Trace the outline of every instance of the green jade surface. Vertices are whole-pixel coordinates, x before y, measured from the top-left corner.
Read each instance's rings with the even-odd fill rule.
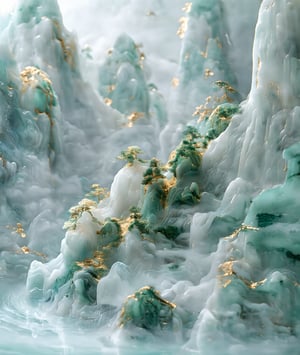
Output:
[[[0,288],[3,294],[0,299],[0,352],[20,354],[20,342],[12,345],[7,342],[9,331],[22,334],[27,353],[64,354],[107,353],[146,354],[149,345],[153,354],[190,353],[226,355],[259,353],[259,347],[274,354],[298,353],[300,332],[299,271],[300,253],[300,137],[298,72],[300,53],[299,21],[300,5],[298,0],[228,1],[196,0],[190,3],[175,1],[173,7],[184,7],[184,15],[179,22],[180,52],[160,58],[164,50],[148,53],[133,34],[142,20],[155,32],[163,22],[169,32],[175,16],[167,0],[145,2],[113,0],[109,6],[95,2],[94,7],[115,15],[120,23],[136,11],[138,20],[128,25],[128,34],[117,31],[107,55],[86,55],[75,36],[65,29],[57,0],[23,0],[1,29],[0,49]],[[246,82],[250,82],[249,68],[242,68],[244,53],[239,36],[245,38],[238,25],[244,15],[246,28],[253,30],[260,5],[253,47],[253,66],[251,90],[248,97],[244,94]],[[168,72],[174,71],[173,79],[161,77],[163,92],[151,81],[151,69],[162,74],[168,65]],[[55,340],[56,349],[47,340]],[[156,351],[154,344],[165,349]]]

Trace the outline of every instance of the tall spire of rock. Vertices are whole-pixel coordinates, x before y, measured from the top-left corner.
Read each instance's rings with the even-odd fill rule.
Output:
[[[203,160],[203,168],[211,184],[217,185],[217,193],[224,191],[231,180],[238,176],[249,181],[258,188],[282,182],[284,178],[282,150],[299,140],[300,123],[298,119],[300,99],[299,100],[300,87],[297,76],[300,66],[300,20],[300,3],[295,0],[284,1],[286,2],[266,0],[261,5],[255,36],[253,52],[253,63],[252,86],[248,99],[242,106],[242,113],[234,118],[228,129],[220,139],[212,144]],[[210,175],[210,171],[214,170],[213,165],[218,165],[219,174]]]
[[[180,135],[187,123],[193,120],[193,114],[198,106],[204,103],[207,97],[218,97],[222,91],[213,83],[219,80],[227,82],[234,87],[235,81],[234,75],[228,61],[228,53],[229,49],[228,34],[226,19],[224,15],[224,7],[221,0],[197,0],[186,4],[183,9],[186,13],[180,20],[180,27],[177,33],[183,41],[181,49],[178,72],[172,82],[173,88],[173,93],[171,93],[171,104],[169,108],[169,122],[161,137],[162,147],[166,141],[169,147],[171,137],[172,146],[178,144],[181,137]]]

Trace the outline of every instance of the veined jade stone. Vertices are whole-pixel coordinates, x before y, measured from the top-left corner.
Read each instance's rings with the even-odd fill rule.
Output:
[[[62,19],[60,12],[59,7],[56,1],[51,0],[46,2],[42,0],[27,0],[20,4],[17,13],[18,23],[22,24],[23,23],[29,23],[34,18],[35,23],[39,23],[42,19],[43,16],[50,18],[56,18],[61,23]]]
[[[249,335],[253,337],[267,337],[272,333],[285,335],[298,334],[298,326],[300,307],[299,297],[300,293],[299,283],[300,235],[299,212],[300,204],[299,200],[300,182],[300,143],[296,143],[284,151],[283,155],[287,162],[287,174],[285,182],[281,185],[266,190],[260,193],[253,201],[246,216],[242,227],[220,243],[218,251],[220,254],[228,249],[226,258],[218,267],[217,281],[214,292],[215,296],[210,299],[207,311],[214,312],[215,326],[220,326],[222,331],[244,341]],[[205,324],[210,320],[204,316],[201,321]]]
[[[0,27],[0,353],[52,354],[121,353],[133,355],[197,353],[201,354],[226,355],[265,353],[280,354],[298,354],[300,331],[300,216],[300,88],[299,84],[300,42],[300,0],[197,0],[190,2],[182,0],[119,0],[86,2],[61,0],[20,0],[17,9]],[[63,18],[73,23],[77,37],[64,28]],[[257,22],[253,44],[253,69],[250,75],[250,43]],[[91,49],[92,56],[85,55],[82,47]],[[63,17],[58,5],[69,9]],[[151,71],[155,74],[155,84],[150,83]],[[106,48],[113,44],[105,56]]]
[[[41,70],[35,67],[26,67],[21,73],[20,103],[22,108],[30,112],[32,116],[32,130],[36,124],[40,135],[35,148],[38,153],[46,152],[52,165],[62,150],[61,133],[60,110],[58,106],[57,97],[53,89],[51,80],[47,74]],[[33,143],[33,136],[30,143],[26,142],[28,146]]]
[[[119,37],[108,55],[106,61],[99,71],[99,91],[102,96],[111,100],[111,106],[117,109],[128,116],[135,112],[147,116],[149,108],[149,94],[143,70],[143,61],[144,59],[138,47],[130,37],[125,34]]]
[[[132,325],[150,330],[158,328],[164,329],[172,327],[173,310],[176,306],[161,297],[157,291],[152,287],[146,286],[136,291],[133,295],[129,296],[123,306],[120,318],[120,325],[126,327]]]

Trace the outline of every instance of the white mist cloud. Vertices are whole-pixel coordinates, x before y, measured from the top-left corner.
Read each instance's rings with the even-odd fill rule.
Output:
[[[16,5],[18,1],[19,0],[11,0],[7,1],[2,1],[0,4],[0,16],[3,15],[10,13],[14,8]]]

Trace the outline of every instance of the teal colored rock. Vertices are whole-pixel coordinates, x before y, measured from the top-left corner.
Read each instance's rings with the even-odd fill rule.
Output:
[[[227,103],[219,105],[215,108],[207,119],[206,123],[206,127],[207,131],[206,130],[205,138],[209,141],[218,137],[228,126],[233,116],[234,115],[239,112],[239,106],[235,104]]]
[[[165,182],[165,177],[163,174],[163,170],[160,163],[157,159],[154,158],[150,160],[149,167],[146,169],[142,183],[145,187],[146,191],[141,212],[143,217],[151,223],[156,223],[162,216],[162,212],[165,206],[167,196]]]
[[[148,186],[143,205],[141,212],[143,217],[151,223],[155,223],[161,218],[162,214],[166,201],[166,192],[164,188],[164,180],[155,182]]]
[[[287,161],[287,175],[285,183],[281,186],[272,188],[265,191],[255,198],[250,208],[247,216],[245,222],[253,226],[266,227],[279,223],[295,223],[299,221],[299,217],[297,211],[299,203],[297,196],[300,186],[300,144],[298,143],[285,150],[283,155]]]
[[[150,83],[148,86],[149,93],[150,97],[150,103],[149,112],[151,117],[155,117],[157,120],[161,129],[163,127],[166,125],[168,116],[166,104],[165,99],[162,94],[158,91],[158,89],[154,84]]]
[[[36,301],[41,301],[46,299],[57,305],[64,304],[66,298],[83,305],[95,303],[97,297],[96,292],[98,281],[108,273],[111,267],[116,260],[117,249],[122,240],[122,233],[120,225],[117,220],[108,218],[104,223],[100,223],[92,214],[96,204],[93,200],[84,199],[76,206],[70,208],[70,220],[66,222],[64,228],[68,230],[62,243],[61,252],[58,257],[45,264],[37,262],[33,265],[29,272],[27,283],[27,288],[31,298]],[[56,275],[55,279],[51,278],[53,271]]]
[[[157,86],[152,83],[148,83],[148,75],[145,69],[145,55],[131,37],[125,34],[121,34],[117,39],[113,48],[109,50],[106,60],[99,68],[99,84],[98,89],[100,94],[103,98],[105,103],[126,115],[128,122],[128,127],[132,127],[135,122],[141,120],[146,123],[145,119],[151,119],[152,123],[157,122],[158,124],[157,128],[162,127],[167,123],[167,113],[165,100],[158,90]]]
[[[149,93],[148,88],[143,70],[143,62],[142,55],[138,47],[128,35],[122,34],[116,41],[113,48],[109,54],[105,62],[99,71],[99,91],[102,96],[111,100],[111,106],[116,109],[125,114],[130,115],[134,113],[139,113],[143,116],[148,116],[149,110]]]
[[[42,1],[44,0],[27,0],[22,2],[17,11],[18,24],[29,23],[34,18],[35,23],[39,23],[42,19],[42,17],[56,18],[60,23],[62,19],[61,17],[59,8],[56,0]]]
[[[226,20],[224,16],[224,6],[220,0],[214,1],[197,0],[192,2],[190,9],[185,16],[186,26],[186,30],[182,35],[183,42],[180,60],[179,77],[179,86],[174,90],[178,90],[178,99],[186,110],[191,116],[197,107],[205,102],[206,98],[210,97],[214,98],[219,97],[221,103],[226,102],[224,95],[224,88],[213,85],[214,82],[219,81],[227,82],[234,87],[236,80],[229,62],[228,55],[230,47],[225,36],[228,31]],[[233,101],[240,101],[239,94],[236,92],[231,95]],[[189,93],[186,103],[182,100],[186,89]],[[207,36],[202,36],[204,31]]]
[[[227,24],[224,18],[224,7],[221,1],[217,0],[210,1],[198,0],[192,3],[191,8],[187,15],[187,31],[184,35],[183,39],[184,43],[184,50],[181,59],[181,63],[184,75],[183,78],[183,85],[191,81],[202,72],[204,76],[205,68],[213,71],[206,78],[208,82],[221,79],[228,80],[233,84],[231,71],[226,58],[228,47],[225,37]],[[196,31],[202,27],[205,30],[209,29],[209,38],[201,38],[200,33]],[[194,41],[198,37],[200,41]],[[201,49],[201,45],[207,46]],[[214,75],[220,75],[217,79]]]
[[[122,233],[120,225],[117,220],[112,218],[108,218],[105,222],[100,232],[98,232],[99,237],[98,238],[98,245],[97,247],[99,251],[103,248],[108,247],[112,248],[118,246],[122,240]]]
[[[32,144],[36,140],[36,145],[35,150],[41,153],[46,151],[52,164],[62,151],[61,133],[60,110],[58,106],[57,97],[53,89],[51,80],[47,74],[41,70],[35,67],[26,67],[21,73],[21,78],[20,99],[22,110],[28,110],[26,119],[28,120],[30,113],[32,116],[30,120],[33,128],[25,127],[23,131],[34,134],[34,127],[36,127],[37,133],[36,139],[32,136],[30,140]],[[30,144],[25,138],[25,143],[29,149],[30,148]],[[27,125],[24,121],[23,125]]]
[[[169,161],[170,170],[174,175],[177,179],[181,179],[184,175],[193,171],[197,171],[201,164],[200,144],[199,143],[200,135],[196,128],[191,127],[193,126],[188,126],[184,133],[184,137],[182,141],[178,147],[175,151],[175,157]]]
[[[172,328],[173,311],[176,306],[173,304],[163,299],[153,287],[145,286],[126,299],[128,300],[124,303],[120,317],[120,325],[123,327],[127,327],[134,326],[147,329],[147,330],[164,329]]]
[[[171,225],[162,226],[164,225],[157,227],[154,230],[154,231],[162,234],[167,238],[171,240],[175,240],[180,234],[180,230],[178,227]]]
[[[230,3],[241,9],[248,0],[196,0],[185,4],[185,13],[178,33],[182,40],[182,49],[162,59],[160,36],[155,39],[150,63],[161,63],[162,80],[171,82],[164,71],[164,65],[170,65],[166,73],[174,75],[173,88],[163,97],[156,86],[149,82],[149,69],[140,47],[128,35],[121,35],[99,69],[98,47],[93,49],[93,57],[87,52],[89,68],[78,61],[76,40],[65,30],[56,0],[23,0],[6,30],[0,33],[0,286],[1,350],[21,353],[6,338],[6,332],[16,329],[16,342],[24,353],[32,353],[28,345],[34,339],[33,352],[50,353],[59,351],[83,353],[97,351],[167,354],[190,352],[218,355],[255,354],[260,346],[267,353],[298,354],[300,331],[300,143],[299,114],[300,1],[263,0],[257,28],[254,52],[252,90],[246,102],[240,104],[233,69],[237,60],[244,64],[242,49],[234,49],[228,23],[235,24],[230,12]],[[125,11],[137,11],[138,16],[127,31],[133,34],[138,24],[147,22],[149,28],[164,25],[181,1],[113,1],[109,4],[94,2],[94,9],[103,10],[113,7],[117,21]],[[84,195],[95,180],[108,187],[117,169],[115,151],[121,151],[119,158],[127,164],[116,175],[108,196],[97,183],[88,196],[70,209]],[[249,15],[246,10],[238,12],[238,25],[248,21]],[[285,350],[283,345],[296,341],[296,352]],[[115,34],[127,18],[122,18],[112,27]],[[162,158],[161,146],[171,154],[169,160]],[[281,152],[288,163],[286,180]],[[211,350],[221,338],[219,351]],[[166,126],[170,135],[158,134]],[[145,342],[137,343],[143,334]],[[48,349],[40,348],[42,342]]]
[[[144,235],[149,234],[149,224],[147,220],[142,218],[143,217],[141,212],[139,208],[135,207],[132,207],[130,210],[130,218],[131,222],[128,228],[129,231],[134,231],[132,230],[137,229],[141,235]]]
[[[254,199],[245,218],[243,227],[230,237],[237,239],[231,243],[232,249],[230,258],[219,266],[219,272],[220,288],[216,307],[220,315],[226,307],[239,310],[233,323],[229,318],[222,322],[222,327],[227,326],[229,332],[234,331],[234,322],[243,329],[237,337],[244,338],[247,334],[268,336],[269,332],[280,333],[283,328],[287,334],[298,333],[300,305],[299,299],[300,291],[299,285],[300,235],[300,221],[298,212],[300,207],[299,195],[300,187],[300,145],[298,142],[284,151],[284,156],[287,160],[287,177],[284,184],[263,191]]]

